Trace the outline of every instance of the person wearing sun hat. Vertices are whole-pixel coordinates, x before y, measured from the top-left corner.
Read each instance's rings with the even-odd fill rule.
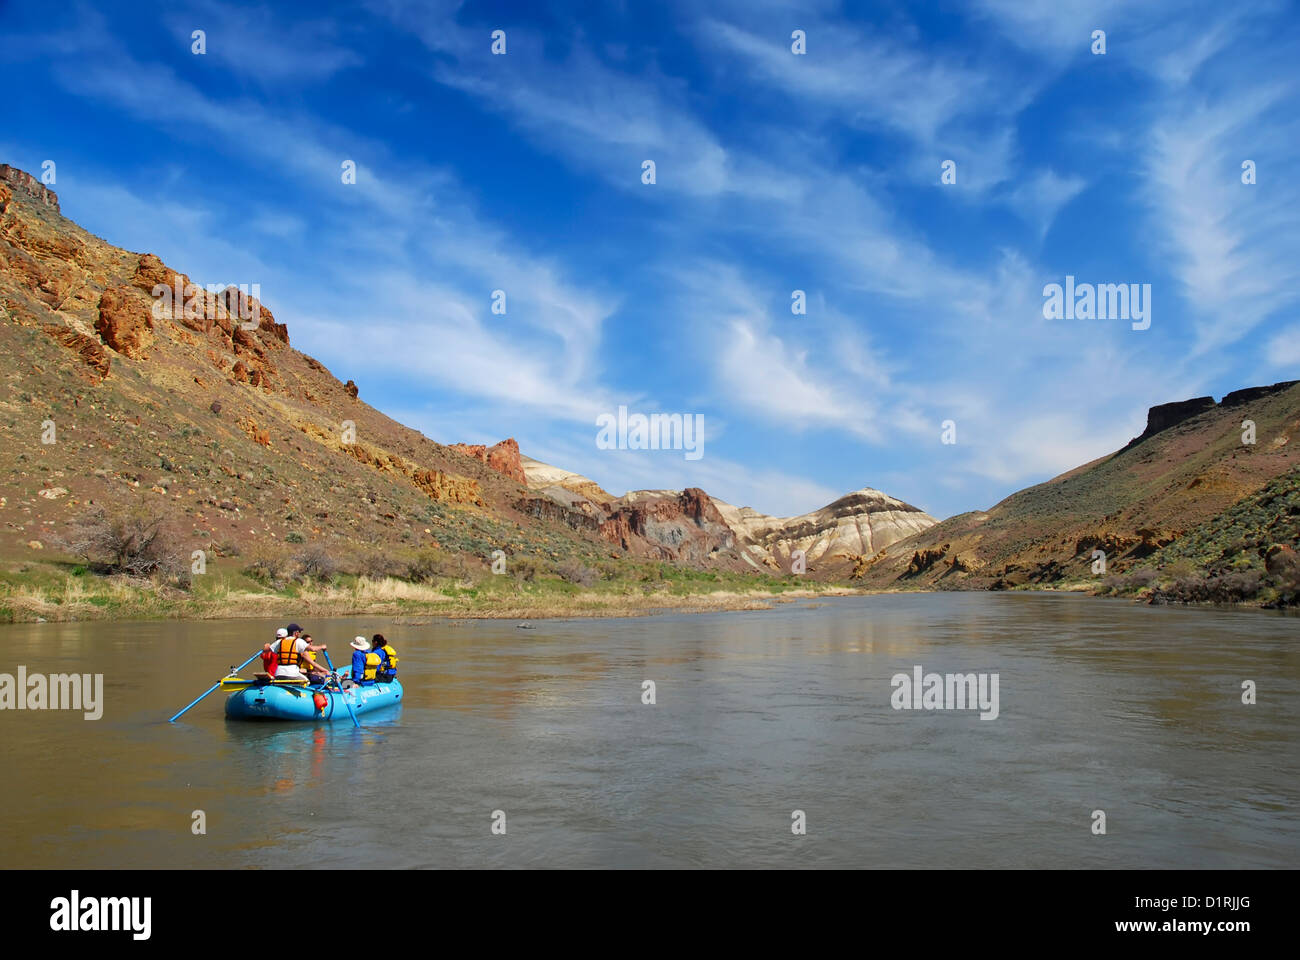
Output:
[[[358,685],[369,686],[374,684],[377,669],[381,659],[378,654],[371,652],[371,643],[363,636],[358,636],[349,644],[353,648],[351,678]]]

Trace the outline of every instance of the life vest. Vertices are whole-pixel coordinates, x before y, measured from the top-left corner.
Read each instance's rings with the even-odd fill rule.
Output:
[[[362,676],[359,682],[366,684],[371,684],[375,682],[377,669],[381,661],[380,656],[376,653],[370,652],[365,654],[365,668]]]
[[[399,659],[396,655],[394,648],[390,644],[380,648],[381,655],[386,662],[377,673],[381,680],[390,680],[395,676],[397,666]]]
[[[296,641],[292,637],[288,637],[281,640],[277,653],[279,666],[298,666],[300,661],[300,655],[295,649],[295,645]]]

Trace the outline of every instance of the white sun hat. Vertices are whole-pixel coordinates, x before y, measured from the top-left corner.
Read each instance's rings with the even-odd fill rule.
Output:
[[[281,628],[276,631],[276,638],[279,639],[287,638],[289,634],[287,630],[283,628]]]
[[[370,642],[363,636],[358,636],[351,642],[350,646],[358,650],[365,651],[369,651],[371,648]]]

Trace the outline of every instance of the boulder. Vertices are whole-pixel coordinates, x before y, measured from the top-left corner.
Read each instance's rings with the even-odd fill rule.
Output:
[[[100,299],[98,318],[95,325],[96,331],[107,345],[117,352],[132,359],[140,359],[154,340],[153,321],[150,303],[141,298],[130,285],[124,284],[104,291]]]

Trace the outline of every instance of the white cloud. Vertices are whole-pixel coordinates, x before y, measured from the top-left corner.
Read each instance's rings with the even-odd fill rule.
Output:
[[[1210,100],[1199,100],[1168,111],[1152,128],[1144,171],[1152,216],[1196,320],[1197,352],[1209,351],[1237,341],[1278,310],[1300,299],[1300,237],[1293,228],[1294,212],[1300,205],[1300,191],[1288,173],[1300,157],[1294,89],[1243,84]],[[1252,186],[1241,183],[1241,162],[1252,159],[1257,165],[1259,183]]]
[[[1300,371],[1300,324],[1294,324],[1280,331],[1268,341],[1266,349],[1266,362],[1274,367],[1283,367],[1290,368],[1293,372]]]
[[[195,56],[195,65],[207,65],[206,57],[226,68],[238,71],[238,75],[269,85],[317,83],[343,70],[363,64],[361,56],[336,41],[340,20],[325,19],[311,20],[298,17],[280,18],[264,7],[239,7],[207,0],[190,0],[184,14],[168,9],[162,18],[177,38],[178,49]],[[204,29],[206,53],[201,55],[189,53],[194,29]]]
[[[1054,170],[1047,169],[1029,177],[1009,195],[1009,203],[1025,220],[1036,228],[1040,239],[1045,237],[1061,210],[1085,188],[1086,181],[1079,177],[1058,175]]]

